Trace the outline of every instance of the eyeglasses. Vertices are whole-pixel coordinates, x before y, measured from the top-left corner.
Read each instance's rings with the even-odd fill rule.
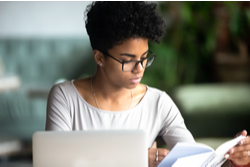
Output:
[[[108,53],[102,52],[103,54],[110,57],[118,62],[122,64],[122,70],[125,72],[133,71],[137,66],[140,63],[143,68],[146,68],[150,66],[153,62],[156,56],[155,54],[150,51],[147,53],[147,57],[142,59],[143,60],[135,61],[137,60],[127,61],[121,61],[110,55]]]

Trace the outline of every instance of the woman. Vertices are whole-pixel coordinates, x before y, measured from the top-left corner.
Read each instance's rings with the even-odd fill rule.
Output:
[[[149,166],[154,167],[158,165],[168,153],[167,149],[153,148],[151,147],[157,135],[162,137],[170,149],[178,142],[195,142],[192,136],[185,126],[183,119],[175,104],[165,92],[159,90],[139,83],[143,76],[145,68],[150,66],[154,62],[155,54],[148,49],[148,40],[158,42],[160,38],[164,33],[165,26],[163,21],[156,11],[156,4],[141,2],[119,2],[94,2],[87,7],[86,29],[89,36],[93,52],[94,59],[97,64],[97,69],[96,73],[93,77],[65,82],[54,86],[51,90],[48,100],[47,113],[46,130],[61,130],[66,131],[79,130],[122,129],[144,129],[148,134],[148,152]]]

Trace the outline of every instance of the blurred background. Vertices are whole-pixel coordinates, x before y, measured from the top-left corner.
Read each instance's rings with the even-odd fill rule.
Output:
[[[157,2],[159,13],[163,16],[166,23],[166,34],[159,44],[150,43],[150,48],[157,56],[153,65],[146,70],[142,83],[164,90],[170,95],[179,108],[185,120],[186,125],[198,142],[206,143],[215,148],[227,139],[233,138],[235,134],[245,129],[250,131],[250,48],[250,2],[169,2]],[[32,135],[35,131],[44,130],[45,126],[47,96],[51,87],[58,82],[90,76],[95,72],[95,66],[92,57],[92,53],[84,23],[84,11],[90,1],[64,2],[29,2],[0,2],[0,166],[32,166]]]

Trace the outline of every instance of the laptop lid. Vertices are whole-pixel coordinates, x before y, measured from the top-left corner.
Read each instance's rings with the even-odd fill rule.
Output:
[[[142,130],[94,130],[92,131],[53,131],[35,132],[33,135],[32,150],[33,148],[33,167],[107,167],[148,167],[148,155],[147,140],[146,132]]]

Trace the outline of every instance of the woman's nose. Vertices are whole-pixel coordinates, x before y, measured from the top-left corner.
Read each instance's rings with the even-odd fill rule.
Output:
[[[142,65],[142,62],[137,62],[133,71],[134,72],[139,72],[143,70],[144,69]]]

